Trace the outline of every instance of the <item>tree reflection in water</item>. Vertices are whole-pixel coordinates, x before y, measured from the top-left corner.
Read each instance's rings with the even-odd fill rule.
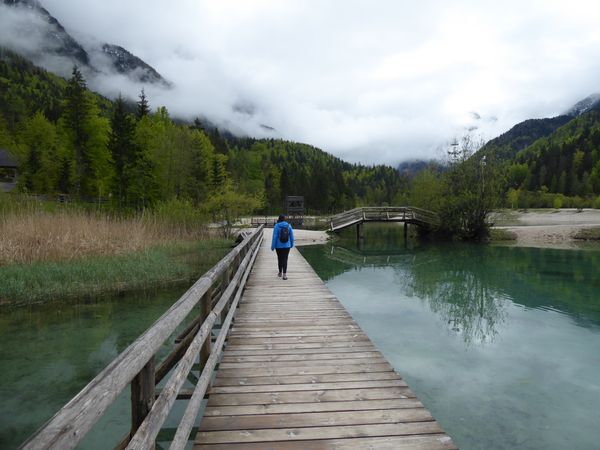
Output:
[[[429,252],[417,253],[412,264],[406,267],[397,267],[397,283],[406,287],[408,295],[415,296],[427,301],[432,311],[441,316],[451,331],[461,335],[466,344],[492,342],[498,333],[498,326],[506,320],[506,298],[495,286],[485,270],[486,261],[473,255],[466,255],[462,252],[444,255]]]
[[[486,245],[417,243],[409,239],[406,246],[398,226],[369,226],[365,227],[365,241],[359,246],[350,232],[349,239],[338,239],[334,245],[302,249],[321,278],[328,281],[345,272],[372,267],[391,267],[396,273],[394,283],[403,295],[418,297],[429,304],[430,309],[440,316],[450,331],[461,335],[466,344],[493,342],[507,317],[507,307],[511,302],[529,308],[549,309],[568,314],[580,327],[600,327],[600,276],[600,250],[585,251],[527,248]]]

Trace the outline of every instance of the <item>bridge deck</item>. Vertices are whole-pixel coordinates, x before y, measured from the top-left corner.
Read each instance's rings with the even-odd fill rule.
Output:
[[[453,443],[398,374],[393,369],[336,298],[328,289],[296,249],[290,253],[289,264],[290,279],[286,281],[277,278],[275,256],[270,250],[270,230],[266,235],[250,277],[227,344],[195,441],[194,449],[406,449],[456,449]]]

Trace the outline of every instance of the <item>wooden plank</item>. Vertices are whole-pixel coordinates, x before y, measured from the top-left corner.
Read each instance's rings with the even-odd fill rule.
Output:
[[[363,334],[350,333],[352,334],[327,335],[305,336],[300,335],[296,336],[273,336],[261,338],[262,337],[238,337],[230,336],[229,341],[228,339],[229,344],[267,345],[290,344],[317,343],[356,342],[370,342],[368,338]]]
[[[364,361],[354,364],[341,364],[329,365],[323,364],[299,367],[290,365],[283,367],[279,363],[269,367],[264,365],[257,367],[246,367],[243,372],[236,368],[227,369],[221,366],[219,369],[219,375],[225,377],[238,377],[243,373],[246,377],[261,376],[277,376],[300,375],[336,374],[355,373],[362,373],[392,371],[392,367],[383,358],[381,363],[374,364],[364,363]]]
[[[287,343],[267,343],[251,345],[244,345],[240,343],[229,343],[227,347],[228,354],[235,354],[235,352],[245,352],[268,351],[276,353],[280,350],[288,351],[286,350],[310,350],[327,348],[333,351],[334,349],[355,348],[375,348],[373,344],[367,340],[363,340],[361,341],[353,341],[349,342],[345,341],[323,342],[295,343],[297,342]]]
[[[370,364],[382,364],[387,361],[381,356],[373,358],[347,359],[336,359],[335,361],[321,360],[309,360],[287,361],[284,366],[297,368],[302,367],[310,368],[316,366],[315,361],[333,363],[341,365],[356,365],[357,363]],[[223,369],[248,368],[273,368],[282,366],[282,362],[276,361],[257,361],[253,362],[222,362],[219,367]]]
[[[457,448],[446,434],[430,434],[432,435],[408,436],[392,436],[365,438],[291,441],[272,441],[266,446],[264,442],[256,443],[199,444],[194,445],[194,450],[234,450],[238,449],[251,450],[340,450],[363,450],[367,449],[390,450],[456,450]]]
[[[304,427],[367,424],[397,423],[433,421],[433,416],[424,408],[407,408],[405,409],[393,409],[358,411],[345,411],[313,413],[302,413],[235,416],[220,416],[206,417],[202,422],[199,431],[211,431],[259,429],[294,428]]]
[[[213,387],[209,394],[226,393],[238,393],[279,392],[318,390],[356,389],[394,387],[407,387],[406,381],[399,379],[392,380],[372,380],[341,382],[317,383],[306,383],[288,384],[280,385],[276,384],[264,385],[244,385],[221,387]]]
[[[403,399],[416,397],[408,387],[393,387],[391,388],[379,388],[357,389],[300,391],[296,392],[275,391],[268,393],[211,394],[208,403],[209,406],[220,406],[247,405],[283,403],[332,402],[336,402],[356,400],[373,400],[398,398]]]
[[[340,353],[325,352],[323,353],[311,353],[260,355],[250,355],[246,356],[230,355],[225,355],[222,360],[222,362],[235,362],[239,363],[244,362],[290,362],[307,361],[326,360],[331,361],[341,359],[346,359],[351,358],[355,359],[364,358],[380,358],[381,354],[378,351],[364,352],[354,349],[348,349],[350,352]]]
[[[263,442],[293,440],[332,439],[344,439],[362,437],[398,436],[407,435],[432,434],[444,432],[436,422],[426,421],[428,422],[415,422],[382,424],[323,427],[314,427],[279,429],[236,430],[226,431],[201,431],[197,433],[196,442],[209,443]]]
[[[392,380],[401,379],[394,371],[387,371],[385,372],[366,372],[333,374],[311,375],[301,375],[277,377],[270,376],[262,377],[224,377],[219,373],[212,386],[253,386],[266,384],[275,385],[314,383],[343,382],[358,381]]]
[[[396,409],[422,407],[423,406],[419,400],[415,398],[393,398],[395,399],[371,400],[359,400],[327,402],[313,402],[299,403],[277,404],[241,405],[231,405],[209,406],[205,409],[204,416],[234,416],[264,414],[277,414],[300,413],[322,412],[345,411],[377,410],[382,409]]]
[[[297,344],[290,347],[270,348],[258,348],[240,349],[227,347],[227,353],[228,357],[239,356],[263,356],[286,355],[318,354],[329,353],[342,353],[365,352],[377,352],[376,348],[371,344],[366,341],[363,341],[357,345],[349,345],[344,347],[340,346],[337,347],[325,344]],[[308,348],[302,348],[297,346],[300,345],[312,345]]]

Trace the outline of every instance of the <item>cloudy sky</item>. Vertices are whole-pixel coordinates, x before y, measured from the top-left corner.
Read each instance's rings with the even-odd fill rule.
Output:
[[[173,115],[192,117],[202,113],[214,121],[256,136],[272,136],[310,143],[352,162],[394,164],[405,159],[439,157],[446,142],[473,127],[485,138],[495,137],[523,119],[557,115],[588,94],[600,91],[600,2],[579,0],[505,1],[299,0],[177,0],[41,0],[42,4],[79,40],[95,39],[121,45],[146,61],[176,85],[168,92],[145,87],[153,106],[166,105]],[[117,80],[105,80],[102,88],[136,96],[140,88]],[[268,132],[261,124],[276,129]]]

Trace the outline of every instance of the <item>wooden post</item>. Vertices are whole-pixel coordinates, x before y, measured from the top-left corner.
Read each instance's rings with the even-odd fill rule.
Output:
[[[408,224],[405,220],[404,225],[404,241],[405,247],[407,246],[408,228]]]
[[[200,302],[200,326],[202,325],[212,310],[212,304],[213,300],[212,296],[213,292],[212,288],[205,293]],[[199,356],[199,373],[201,373],[209,357],[211,350],[211,336],[208,336],[201,348]]]
[[[155,399],[155,358],[153,355],[148,362],[134,378],[131,383],[131,424],[130,439],[136,432],[151,409]]]
[[[357,243],[359,243],[364,239],[363,228],[364,223],[358,223],[356,226],[356,235]]]

